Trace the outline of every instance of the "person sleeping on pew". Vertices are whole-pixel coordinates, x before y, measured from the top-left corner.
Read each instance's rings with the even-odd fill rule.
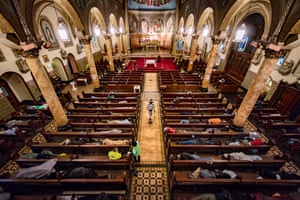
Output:
[[[259,176],[255,178],[260,179],[265,179],[263,178],[272,179],[280,180],[283,179],[300,179],[300,174],[298,173],[292,172],[283,168],[278,169],[280,170],[275,170],[264,168],[259,172]]]
[[[262,138],[245,137],[241,138],[231,138],[226,141],[225,140],[225,144],[230,146],[237,145],[251,145],[256,146],[266,144],[266,141]]]
[[[212,161],[212,158],[207,157],[209,158],[202,157],[194,153],[183,152],[176,155],[177,156],[172,155],[170,156],[174,158],[172,159],[181,160],[201,160]],[[209,164],[212,164],[212,162],[209,162]]]
[[[228,179],[232,179],[239,178],[239,177],[234,171],[225,169],[223,170],[216,169],[212,170],[207,169],[203,169],[200,167],[198,167],[195,171],[191,172],[188,172],[188,177],[193,179],[196,178],[217,178]]]
[[[122,139],[114,140],[107,138],[106,138],[101,142],[105,145],[124,145],[122,144],[126,145],[130,143],[128,139]]]
[[[222,159],[223,158],[227,160],[244,160],[249,161],[262,160],[262,157],[258,155],[248,155],[242,152],[233,152],[231,153],[226,153],[222,155]]]
[[[199,138],[197,139],[193,137],[195,136],[192,136],[192,139],[182,140],[176,142],[177,144],[186,145],[200,144],[201,146],[201,144],[206,145],[211,145],[216,144],[218,143],[210,139],[206,138]]]
[[[132,119],[130,118],[122,120],[107,120],[107,123],[114,124],[132,124]]]
[[[12,128],[0,130],[0,134],[7,135],[16,135],[16,134],[19,129],[18,127],[12,127]]]

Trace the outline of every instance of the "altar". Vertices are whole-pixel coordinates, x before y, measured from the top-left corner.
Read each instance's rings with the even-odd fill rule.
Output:
[[[154,67],[157,67],[156,63],[156,59],[148,59],[150,60],[145,60],[145,67],[148,67],[148,65],[154,65]]]

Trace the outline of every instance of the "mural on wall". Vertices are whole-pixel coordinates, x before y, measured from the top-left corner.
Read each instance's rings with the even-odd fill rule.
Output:
[[[176,7],[176,0],[128,0],[128,9],[139,10],[166,10],[175,9]]]
[[[132,15],[130,15],[129,20],[128,24],[129,22],[129,30],[131,33],[135,33],[137,29],[137,19]]]
[[[162,33],[164,30],[164,24],[162,19],[158,19],[154,21],[153,26],[153,32],[158,33]]]
[[[174,29],[174,18],[172,17],[170,17],[167,22],[167,30],[165,30],[169,33],[172,33]]]
[[[45,18],[43,18],[42,20],[41,18],[40,24],[45,40],[51,43],[51,45],[50,49],[57,48],[59,47],[59,45],[57,41],[56,37],[53,31],[53,29],[49,20]]]
[[[149,30],[149,25],[146,19],[142,19],[141,21],[140,28],[140,32],[145,33],[147,33]]]

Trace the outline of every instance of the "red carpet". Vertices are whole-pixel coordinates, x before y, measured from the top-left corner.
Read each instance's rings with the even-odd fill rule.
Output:
[[[157,58],[131,58],[131,60],[127,68],[127,70],[134,70],[134,65],[135,61],[138,69],[135,70],[141,70],[145,72],[149,72],[166,71],[176,71],[176,66],[173,62],[173,58],[160,58],[160,60],[158,63]],[[156,64],[153,64],[154,63]]]

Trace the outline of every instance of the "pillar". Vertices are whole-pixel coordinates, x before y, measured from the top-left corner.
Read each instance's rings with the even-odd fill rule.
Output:
[[[107,52],[107,57],[109,65],[109,69],[110,71],[114,71],[114,63],[112,53],[111,38],[111,37],[112,36],[108,35],[103,36],[105,37],[105,41]]]
[[[173,40],[172,51],[172,55],[177,56],[178,55],[177,48],[177,41],[179,40],[179,36],[176,34],[174,34]]]
[[[128,53],[128,49],[127,42],[126,41],[129,40],[128,37],[128,32],[124,32],[126,33],[121,34],[121,40],[123,52],[126,56]],[[125,39],[125,42],[122,41],[124,41]]]
[[[210,82],[210,78],[212,73],[213,67],[215,64],[217,55],[217,51],[220,40],[216,39],[214,39],[212,48],[208,62],[202,82],[201,91],[206,92],[208,91],[208,87]]]
[[[23,55],[25,58],[26,62],[28,65],[37,84],[43,96],[56,123],[57,127],[62,127],[68,124],[68,120],[63,107],[56,93],[52,83],[49,77],[48,72],[44,68],[41,62],[38,57],[39,55],[39,49],[37,44],[33,43],[26,45],[23,46]]]
[[[181,31],[177,30],[178,28],[178,23],[174,23],[173,32],[174,32],[173,34],[173,38],[172,53],[173,56],[177,54],[177,40],[178,40],[180,35],[178,33]],[[180,2],[178,1],[176,1],[176,5],[175,18],[175,22],[179,22],[178,15],[179,17],[179,9],[180,5],[179,7]]]
[[[123,58],[122,55],[123,48],[122,50],[123,47],[121,46],[123,46],[122,43],[122,33],[116,33],[117,43],[119,51],[118,54],[119,52],[119,59],[122,63]]]
[[[193,69],[193,65],[195,58],[197,48],[198,44],[198,41],[199,35],[193,35],[192,37],[192,41],[190,53],[189,63],[187,69],[188,72],[191,72]]]
[[[83,39],[81,39],[81,40],[84,46],[85,51],[89,68],[91,78],[94,88],[99,88],[100,86],[99,78],[98,76],[97,69],[96,69],[94,57],[91,49],[90,42],[91,37],[87,37]]]
[[[125,21],[124,19],[125,25],[125,30],[124,30],[125,32],[124,37],[121,39],[124,39],[124,45],[123,50],[124,48],[124,54],[128,55],[129,52],[130,54],[130,39],[129,26],[128,9],[128,0],[124,0],[125,9],[124,14],[125,12]]]
[[[256,75],[252,81],[244,98],[239,108],[238,109],[236,114],[233,120],[233,127],[237,129],[242,129],[244,126],[252,110],[256,103],[256,102],[265,86],[266,83],[273,69],[274,65],[277,61],[277,57],[273,53],[269,51],[265,51],[265,58],[259,70]]]

